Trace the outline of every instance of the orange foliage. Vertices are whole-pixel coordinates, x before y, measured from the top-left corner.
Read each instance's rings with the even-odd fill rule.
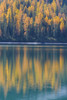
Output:
[[[57,16],[53,18],[53,23],[58,25],[60,22],[60,18]]]
[[[45,11],[47,17],[48,15],[49,17],[49,10],[48,9]]]
[[[64,27],[64,22],[63,20],[60,24],[60,29],[63,33]]]

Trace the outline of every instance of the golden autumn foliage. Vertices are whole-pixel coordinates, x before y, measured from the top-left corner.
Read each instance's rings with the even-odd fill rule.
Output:
[[[52,19],[48,19],[47,15],[45,18],[45,22],[49,25],[51,25],[51,23]]]
[[[35,18],[35,24],[33,25],[37,25],[41,24],[42,18],[43,18],[43,14],[39,13]]]
[[[12,15],[11,8],[8,8],[6,19],[7,19],[7,24],[9,21],[12,22]]]
[[[60,22],[60,18],[57,16],[53,18],[53,23],[58,25]]]
[[[17,21],[16,26],[17,32],[18,30],[18,35],[20,35],[20,30],[21,28],[20,27],[22,19],[22,10],[20,8],[20,12],[19,10],[16,16]]]
[[[52,0],[52,2],[49,1],[51,0],[3,0],[0,4],[0,25],[2,36],[6,36],[5,37],[6,40],[8,36],[11,37],[12,42],[13,40],[15,41],[19,40],[19,37],[21,37],[20,41],[25,41],[29,39],[30,38],[31,40],[34,39],[33,41],[35,40],[39,40],[40,37],[41,39],[43,35],[44,39],[43,38],[44,42],[46,37],[45,36],[46,34],[48,38],[51,36],[51,37],[58,36],[58,32],[60,34],[62,31],[64,27],[66,32],[66,15],[65,11],[63,13],[63,10],[65,10],[67,9],[62,7],[65,7],[63,6],[63,2],[64,1],[60,0],[60,3],[59,0]],[[34,37],[33,39],[33,34],[35,34]],[[65,25],[61,25],[63,24],[63,21]],[[56,33],[55,34],[55,35],[52,34]],[[59,31],[60,29],[60,33]],[[37,35],[38,33],[38,37]],[[47,34],[51,34],[49,35]]]
[[[46,24],[48,21],[48,17],[46,15],[45,20]]]
[[[60,24],[60,29],[63,33],[64,27],[64,22],[63,20]]]
[[[33,12],[34,10],[34,6],[32,6],[28,8],[29,13],[30,12]]]
[[[29,27],[30,21],[30,17],[26,17],[26,19],[24,21],[24,31],[25,31],[24,35],[26,35],[28,27]]]
[[[46,16],[49,16],[49,11],[47,7],[47,10],[45,12]]]
[[[49,19],[48,21],[48,25],[52,25],[51,24],[52,19]]]
[[[54,11],[55,13],[56,11],[56,7],[57,9],[55,0],[53,0],[52,4],[52,8]]]
[[[33,18],[30,18],[30,25],[34,24],[33,23]]]

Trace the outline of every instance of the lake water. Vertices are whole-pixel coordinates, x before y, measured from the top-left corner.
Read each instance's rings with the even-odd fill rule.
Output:
[[[37,46],[32,45],[28,45],[22,46],[18,45],[9,45],[3,46],[1,44],[0,49],[0,100],[67,100],[67,46],[45,45],[35,45]]]

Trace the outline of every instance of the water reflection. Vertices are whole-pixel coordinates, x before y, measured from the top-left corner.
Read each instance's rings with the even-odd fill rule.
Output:
[[[0,45],[0,93],[3,88],[4,94],[5,99],[11,90],[12,92],[10,92],[13,95],[13,91],[12,89],[15,89],[16,93],[15,92],[14,96],[17,96],[19,94],[23,96],[24,95],[30,94],[30,91],[33,91],[31,92],[34,96],[37,90],[39,94],[40,93],[45,91],[45,93],[46,93],[50,91],[52,92],[53,91],[57,93],[58,89],[61,89],[63,84],[65,86],[66,82],[67,83],[65,78],[66,74],[67,67],[66,66],[67,62],[66,61],[66,54],[64,50],[64,48],[60,47],[61,48],[55,47],[36,47],[25,47],[27,46],[21,47],[10,47],[12,46],[2,47]],[[8,97],[7,100],[9,100]],[[19,98],[18,100],[20,100]],[[41,100],[40,98],[39,100]]]

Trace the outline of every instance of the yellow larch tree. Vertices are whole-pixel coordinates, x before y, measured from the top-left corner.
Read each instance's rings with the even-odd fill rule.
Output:
[[[60,24],[60,29],[62,33],[64,29],[64,22],[63,20]]]

